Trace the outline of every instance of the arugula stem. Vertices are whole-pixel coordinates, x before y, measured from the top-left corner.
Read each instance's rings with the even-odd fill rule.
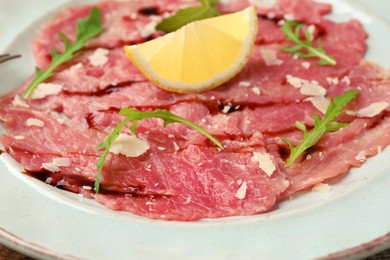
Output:
[[[182,123],[187,125],[198,131],[209,139],[221,149],[225,149],[219,141],[200,126],[190,121],[178,116],[173,114],[166,110],[157,109],[151,112],[143,112],[137,111],[131,108],[122,108],[119,113],[119,114],[128,116],[118,124],[107,138],[97,146],[97,150],[105,149],[98,161],[97,166],[98,171],[95,180],[95,192],[98,193],[99,189],[103,166],[106,159],[108,155],[110,147],[119,135],[121,131],[129,122],[134,121],[130,127],[130,131],[135,135],[136,135],[135,129],[137,125],[138,121],[149,118],[159,118],[164,120],[164,127],[172,123]]]
[[[119,135],[120,131],[122,130],[125,125],[131,121],[131,119],[127,118],[126,118],[122,121],[116,126],[112,132],[103,142],[98,145],[97,149],[100,150],[104,148],[106,148],[105,149],[102,155],[99,159],[97,165],[98,170],[97,175],[95,179],[95,192],[97,193],[99,192],[100,182],[103,166],[107,156],[109,152],[109,150],[112,144],[116,139]]]
[[[314,120],[314,127],[311,131],[307,131],[306,126],[300,122],[296,122],[297,129],[305,132],[302,141],[296,147],[286,138],[282,137],[281,139],[285,141],[289,145],[290,149],[290,156],[285,165],[286,168],[292,165],[296,159],[298,159],[301,154],[309,148],[316,144],[322,137],[322,136],[328,132],[332,132],[337,131],[344,127],[348,125],[347,123],[340,123],[336,121],[337,117],[344,113],[343,107],[349,102],[357,96],[358,90],[352,89],[334,98],[333,102],[330,103],[326,112],[322,119],[316,114],[313,116]]]
[[[310,50],[315,56],[320,57],[321,60],[324,60],[329,64],[333,66],[335,66],[337,64],[336,60],[332,57],[326,54],[322,53],[315,48],[306,44],[305,43],[305,48],[311,49]]]
[[[302,41],[300,38],[301,29],[303,25],[299,23],[290,21],[284,24],[281,29],[283,33],[287,36],[288,40],[295,43],[295,45],[289,46],[285,46],[281,47],[282,50],[298,56],[302,58],[306,58],[317,57],[320,59],[317,65],[330,65],[335,66],[337,63],[333,57],[326,53],[319,39],[318,41],[318,46],[314,48],[312,37],[307,28],[304,32],[305,37],[307,41]],[[302,51],[304,48],[306,52]]]
[[[25,91],[23,95],[24,98],[28,98],[36,88],[38,85],[54,75],[54,72],[57,67],[73,58],[76,52],[77,52],[83,48],[87,42],[89,40],[99,35],[103,31],[100,14],[100,10],[96,7],[92,9],[89,17],[85,19],[78,20],[77,27],[77,37],[74,43],[70,43],[69,39],[62,33],[59,34],[59,38],[64,42],[65,48],[64,52],[60,54],[54,49],[51,50],[51,56],[52,60],[50,65],[45,69],[43,70],[36,66],[35,73],[35,77]]]

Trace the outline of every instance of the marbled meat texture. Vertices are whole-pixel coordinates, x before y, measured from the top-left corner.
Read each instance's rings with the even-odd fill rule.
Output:
[[[306,93],[297,85],[303,78],[314,90],[320,86],[326,91],[326,97],[331,98],[353,88],[359,89],[358,98],[349,105],[349,109],[356,111],[377,102],[390,102],[390,72],[374,64],[362,61],[366,48],[367,35],[358,21],[354,20],[338,24],[322,17],[331,11],[331,6],[306,0],[279,0],[274,6],[264,6],[261,1],[255,1],[259,18],[259,31],[253,51],[247,64],[240,74],[222,86],[204,93],[184,95],[166,92],[147,81],[125,56],[122,46],[142,42],[163,35],[153,29],[162,17],[186,5],[197,5],[197,1],[162,0],[158,1],[145,0],[141,1],[104,1],[96,4],[102,12],[104,32],[88,44],[83,53],[59,68],[58,73],[46,82],[62,86],[61,93],[40,98],[23,100],[21,96],[33,77],[27,79],[23,86],[0,98],[0,118],[9,133],[0,137],[0,141],[11,156],[23,165],[28,172],[55,186],[90,197],[112,209],[127,211],[150,218],[183,221],[239,215],[250,215],[270,211],[278,201],[291,197],[297,192],[347,172],[350,168],[360,166],[366,158],[376,154],[390,143],[389,107],[372,117],[345,115],[340,119],[351,124],[342,130],[325,136],[287,170],[284,165],[289,155],[288,146],[278,137],[285,136],[297,145],[303,134],[295,128],[295,121],[301,121],[310,127],[313,123],[312,114],[321,113],[312,101],[317,94]],[[164,128],[160,119],[149,119],[140,122],[137,129],[139,138],[146,140],[152,148],[136,159],[110,153],[104,166],[100,194],[94,194],[93,185],[96,175],[96,163],[102,152],[96,150],[97,144],[102,141],[123,118],[117,113],[123,106],[145,111],[163,108],[201,125],[222,142],[226,149],[221,152],[205,137],[184,125],[174,124]],[[313,37],[320,37],[327,52],[337,59],[337,66],[317,66],[315,59],[302,60],[280,50],[280,46],[287,44],[279,26],[283,19],[293,19],[311,26]],[[59,13],[41,27],[33,41],[34,53],[38,67],[45,68],[50,62],[50,48],[62,50],[63,46],[56,34],[63,31],[71,40],[75,38],[76,21],[87,16],[92,6],[73,7]],[[227,4],[219,4],[218,8],[225,13],[237,11],[249,5],[248,1],[232,0]],[[68,162],[51,171],[42,166],[59,158]],[[266,163],[255,159],[258,154],[267,155],[275,169],[267,170]],[[91,57],[100,51],[105,54],[96,61]],[[267,54],[276,55],[276,60],[267,60]]]

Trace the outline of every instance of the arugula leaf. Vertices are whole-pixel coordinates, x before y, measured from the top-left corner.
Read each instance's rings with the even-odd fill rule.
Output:
[[[311,131],[307,131],[306,126],[301,122],[296,122],[296,128],[304,132],[303,139],[299,145],[295,146],[286,138],[282,137],[282,139],[289,145],[291,153],[289,158],[286,163],[285,167],[289,167],[303,152],[317,143],[325,133],[337,131],[342,128],[346,127],[349,124],[335,121],[338,116],[345,112],[343,108],[346,104],[356,97],[358,90],[350,90],[334,98],[333,102],[330,103],[325,114],[322,119],[316,114],[313,116],[314,120],[314,127]]]
[[[300,35],[303,24],[295,22],[289,21],[283,25],[281,29],[284,34],[288,37],[288,41],[294,42],[296,45],[280,47],[282,50],[296,55],[302,58],[310,58],[317,57],[320,59],[317,65],[336,65],[337,63],[334,57],[331,56],[326,53],[320,40],[318,40],[317,47],[315,47],[311,36],[309,30],[305,29],[304,33],[306,40],[304,41],[300,40]]]
[[[217,145],[220,149],[224,149],[222,144],[219,141],[200,126],[190,121],[180,117],[171,113],[166,110],[157,109],[151,112],[142,112],[129,108],[122,108],[118,114],[127,115],[127,116],[121,123],[117,125],[109,136],[102,142],[98,145],[97,149],[100,150],[105,149],[102,155],[99,159],[97,165],[98,172],[95,181],[95,192],[98,193],[99,191],[100,180],[103,166],[112,144],[116,139],[119,135],[121,131],[129,122],[133,121],[130,127],[130,131],[136,136],[136,128],[139,121],[148,118],[160,118],[164,120],[164,127],[172,123],[182,123],[187,125],[198,131],[202,134],[208,138]]]
[[[202,4],[201,6],[191,7],[185,8],[180,10],[175,14],[161,21],[156,27],[157,30],[163,31],[167,33],[172,32],[191,22],[204,19],[209,18],[220,15],[220,13],[215,7],[219,0],[198,0]]]
[[[65,35],[61,33],[59,34],[59,38],[64,42],[65,48],[64,52],[60,54],[53,48],[51,51],[51,55],[52,59],[51,63],[47,69],[43,70],[36,66],[35,73],[36,73],[34,78],[24,93],[24,98],[28,98],[38,85],[54,75],[54,70],[60,65],[68,61],[73,57],[76,52],[82,49],[85,45],[87,41],[99,35],[103,30],[101,23],[100,10],[96,7],[92,9],[89,17],[85,19],[79,19],[77,27],[77,37],[74,43],[71,43],[69,39]]]

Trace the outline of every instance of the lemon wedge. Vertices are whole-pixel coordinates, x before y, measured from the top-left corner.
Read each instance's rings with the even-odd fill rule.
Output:
[[[205,91],[216,87],[226,82],[239,73],[247,61],[254,44],[257,31],[257,14],[254,7],[250,7],[241,11],[190,23],[176,31],[156,39],[141,44],[124,47],[128,57],[148,79],[161,88],[172,92],[183,93],[195,93]]]

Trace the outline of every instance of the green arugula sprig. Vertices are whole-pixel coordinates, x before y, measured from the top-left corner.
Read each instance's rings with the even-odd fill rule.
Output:
[[[302,58],[311,58],[316,57],[320,59],[317,65],[331,65],[333,66],[337,64],[335,58],[326,53],[319,39],[317,43],[318,47],[314,47],[313,39],[308,29],[304,30],[304,34],[306,39],[303,42],[300,38],[301,29],[303,25],[299,23],[291,21],[288,21],[283,25],[281,29],[284,34],[288,37],[288,41],[295,43],[295,45],[289,46],[284,46],[280,48],[284,51],[289,52]]]
[[[167,33],[172,32],[191,22],[204,19],[209,18],[220,15],[220,12],[214,7],[218,4],[218,0],[199,0],[202,6],[191,7],[185,8],[180,10],[175,14],[161,21],[156,27],[157,30],[163,31]]]
[[[304,132],[303,139],[299,145],[295,146],[286,138],[282,137],[282,141],[283,140],[288,143],[291,152],[288,160],[285,166],[288,167],[306,150],[316,144],[325,133],[337,131],[342,128],[346,127],[349,124],[335,121],[338,116],[345,112],[343,108],[346,104],[356,97],[358,90],[350,90],[334,98],[333,102],[330,103],[325,114],[322,119],[316,114],[313,116],[314,120],[314,127],[311,131],[307,131],[306,126],[302,122],[296,121],[296,127],[300,130]]]
[[[105,149],[102,155],[99,159],[97,165],[98,172],[95,181],[95,192],[98,193],[99,192],[100,180],[103,166],[112,144],[117,138],[122,130],[128,123],[132,121],[132,123],[129,129],[136,136],[136,128],[139,121],[144,119],[151,118],[158,118],[163,119],[163,123],[164,127],[172,123],[182,123],[187,125],[198,131],[209,139],[221,149],[223,149],[223,145],[214,137],[204,129],[200,126],[190,121],[171,113],[166,110],[157,109],[151,112],[142,112],[129,108],[122,108],[119,113],[119,114],[127,116],[122,122],[118,124],[107,138],[102,142],[98,145],[97,149],[100,150]]]
[[[88,18],[79,20],[77,26],[77,37],[73,44],[63,33],[59,34],[60,39],[64,42],[65,46],[64,52],[59,54],[54,48],[51,51],[51,55],[52,61],[48,68],[43,70],[38,67],[36,67],[35,71],[36,73],[34,78],[24,93],[24,98],[28,98],[38,85],[54,75],[54,70],[60,65],[68,61],[73,58],[75,53],[82,49],[85,45],[87,41],[99,35],[103,30],[101,23],[100,10],[97,8],[93,8]]]

